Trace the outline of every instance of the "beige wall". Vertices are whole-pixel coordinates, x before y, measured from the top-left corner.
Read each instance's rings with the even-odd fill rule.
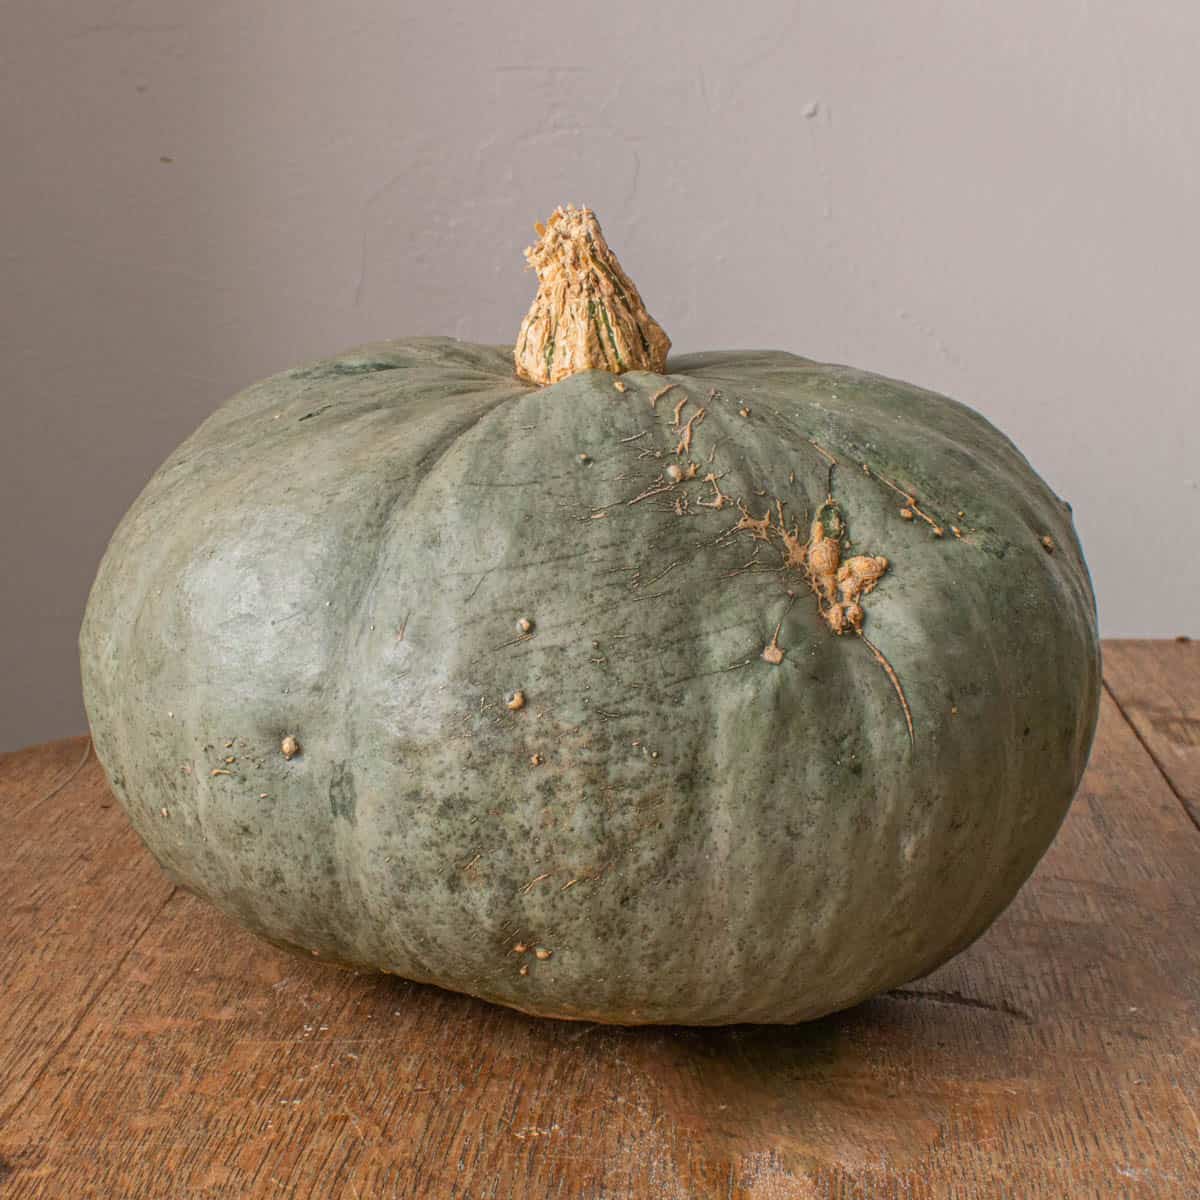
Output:
[[[1189,0],[1129,4],[1111,0],[793,3],[415,4],[386,0],[7,0],[0,39],[0,260],[1,748],[81,730],[74,640],[88,585],[111,528],[161,458],[227,394],[261,375],[365,339],[435,331],[488,341],[511,339],[532,290],[519,258],[533,222],[558,201],[588,202],[678,348],[773,345],[906,377],[966,399],[1013,436],[1056,489],[1075,504],[1108,634],[1198,635],[1196,350],[1199,321],[1200,6]]]

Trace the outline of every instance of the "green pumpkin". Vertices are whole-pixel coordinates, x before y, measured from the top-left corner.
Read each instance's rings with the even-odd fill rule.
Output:
[[[657,371],[586,369],[543,388],[515,378],[511,350],[424,337],[377,344],[264,381],[230,400],[167,460],[117,529],[93,588],[81,637],[84,692],[97,752],[133,824],[168,875],[277,945],[462,991],[541,1015],[626,1023],[790,1022],[818,1016],[927,973],[979,936],[1010,901],[1051,841],[1081,778],[1095,725],[1100,677],[1093,594],[1068,511],[1006,438],[969,407],[904,383],[775,351],[682,355]]]

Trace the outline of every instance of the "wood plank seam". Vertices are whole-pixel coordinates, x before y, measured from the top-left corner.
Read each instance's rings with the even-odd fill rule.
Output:
[[[116,977],[129,957],[150,930],[180,889],[173,886],[163,901],[148,919],[92,993],[80,1011],[23,1089],[8,1108],[0,1113],[0,1126],[6,1123],[19,1109],[25,1099],[38,1084],[59,1055],[70,1042],[108,986]]]
[[[1200,832],[1200,820],[1193,813],[1168,771],[1129,715],[1107,679],[1103,679],[1103,686],[1118,712],[1154,765],[1159,774],[1184,811],[1190,824]]]
[[[56,797],[69,785],[76,779],[92,757],[94,748],[90,734],[87,739],[83,756],[49,791],[39,796],[35,795],[30,797],[14,814],[14,821],[20,821],[33,809],[48,802]]]
[[[990,1001],[972,997],[960,992],[951,990],[922,990],[914,988],[899,988],[882,994],[888,998],[913,1001],[923,1001],[939,1004],[956,1005],[990,1011],[1014,1018],[1030,1025],[1035,1024],[1034,1016],[1024,1010],[1003,1001]]]

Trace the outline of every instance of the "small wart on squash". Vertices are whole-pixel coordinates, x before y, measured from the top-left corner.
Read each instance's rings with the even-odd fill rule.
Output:
[[[669,464],[665,471],[666,475],[674,482],[681,482],[695,478],[698,472],[698,468],[697,464],[690,461],[686,468],[676,464]]]
[[[702,507],[712,508],[718,510],[722,509],[728,501],[728,497],[722,493],[718,483],[718,476],[710,471],[704,478],[704,482],[710,484],[714,490],[714,499],[710,501],[701,500],[697,503]]]
[[[763,518],[753,518],[747,508],[739,500],[738,505],[741,515],[737,524],[734,528],[737,531],[745,531],[750,532],[753,538],[758,541],[769,542],[772,530],[771,513],[769,507]]]
[[[772,665],[778,665],[783,662],[784,652],[778,643],[778,638],[781,627],[781,623],[777,626],[770,642],[762,651],[761,658],[766,662]]]
[[[676,455],[690,454],[695,426],[701,423],[707,414],[707,410],[701,406],[688,420],[681,430],[681,437],[676,447]]]
[[[679,384],[672,382],[667,384],[649,396],[648,400],[652,409],[656,408],[657,401],[671,390],[679,388]]]

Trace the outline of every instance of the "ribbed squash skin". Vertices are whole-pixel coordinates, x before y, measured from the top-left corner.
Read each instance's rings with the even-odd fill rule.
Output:
[[[509,349],[416,338],[374,345],[255,385],[223,405],[159,470],[115,533],[92,592],[81,637],[84,689],[97,752],[136,829],[168,874],[276,944],[445,986],[540,1014],[626,1023],[788,1022],[816,1017],[926,973],[974,940],[1009,902],[1053,838],[1081,778],[1095,725],[1100,677],[1093,594],[1068,511],[1009,441],[969,408],[910,385],[773,351],[678,356],[665,375],[587,372],[540,390],[515,381]],[[733,527],[772,508],[805,529],[830,485],[855,553],[887,556],[889,568],[865,603],[865,633],[890,665],[913,719],[911,745],[897,687],[863,640],[830,632],[802,571],[781,569],[779,547]],[[690,452],[679,457],[675,404],[687,395],[679,425],[704,406]],[[912,490],[945,535],[936,537],[884,480]],[[698,477],[672,486],[663,468],[692,460]],[[778,629],[779,664],[760,657]],[[279,745],[290,734],[303,750],[288,761]]]

